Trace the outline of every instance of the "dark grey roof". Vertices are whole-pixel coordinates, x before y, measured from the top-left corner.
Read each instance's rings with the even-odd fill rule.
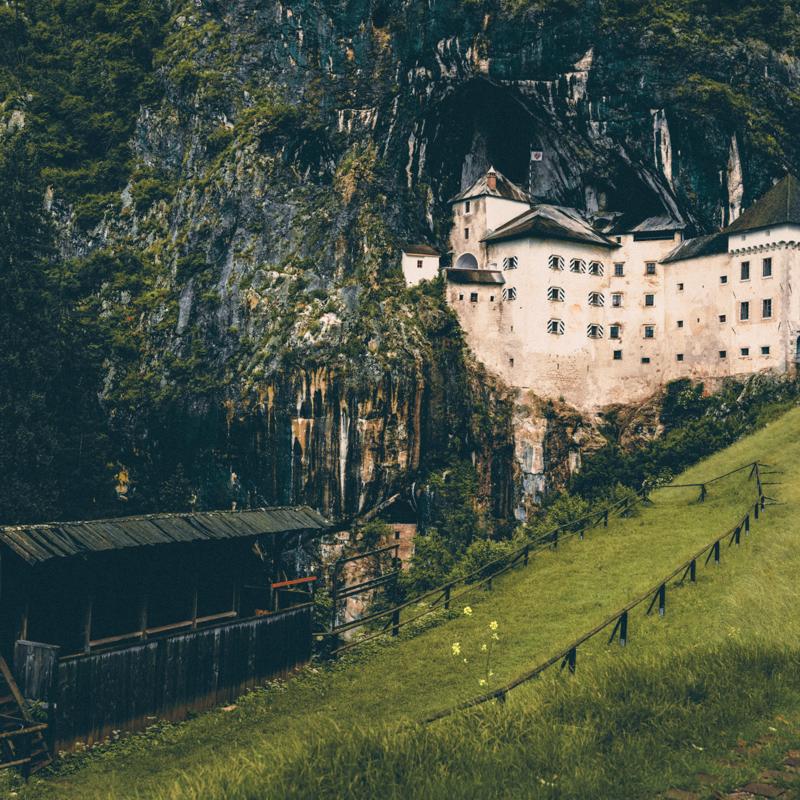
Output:
[[[648,218],[629,228],[626,232],[631,233],[656,232],[665,231],[663,232],[682,230],[687,227],[685,222],[679,221],[668,215],[661,215]]]
[[[511,181],[498,171],[494,170],[496,177],[496,189],[490,189],[487,182],[488,172],[479,177],[471,186],[454,197],[449,201],[452,203],[485,196],[491,196],[530,204],[530,198],[526,191]]]
[[[502,272],[494,270],[468,269],[458,268],[448,268],[446,271],[448,281],[460,284],[492,284],[501,285],[506,283]]]
[[[724,229],[724,233],[737,233],[785,224],[791,224],[800,225],[800,185],[797,178],[793,175],[787,175],[728,227]]]
[[[686,240],[671,252],[662,260],[664,264],[725,253],[728,249],[728,238],[726,234],[718,232],[713,234]]]
[[[432,247],[426,244],[407,244],[402,247],[403,252],[407,254],[421,255],[440,256],[439,252]]]
[[[617,244],[595,230],[587,219],[575,209],[545,204],[540,204],[521,214],[488,234],[482,241],[491,242],[532,236],[581,242],[616,249]]]
[[[220,511],[174,514],[160,514],[110,519],[0,527],[0,543],[5,544],[28,563],[34,564],[58,557],[67,557],[89,552],[98,552],[144,546],[253,537],[258,535],[326,529],[331,525],[318,512],[306,506],[265,508],[241,511]]]

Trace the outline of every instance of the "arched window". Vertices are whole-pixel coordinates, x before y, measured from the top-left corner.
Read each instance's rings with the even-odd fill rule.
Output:
[[[549,287],[547,296],[549,301],[558,302],[564,302],[565,298],[565,293],[563,288],[559,287]]]
[[[597,292],[590,292],[588,296],[588,301],[590,306],[600,307],[604,307],[604,294]]]
[[[572,258],[570,264],[570,271],[574,273],[586,273],[586,262],[582,259],[576,258]]]
[[[564,269],[564,260],[562,256],[558,255],[551,255],[548,262],[550,270],[556,270],[560,271]]]
[[[455,264],[455,269],[478,269],[478,262],[475,256],[469,253],[465,253],[458,258]]]
[[[587,326],[587,337],[594,339],[598,339],[603,338],[604,332],[603,326],[599,324],[592,323]]]
[[[547,324],[547,330],[549,334],[558,335],[563,335],[565,330],[564,322],[559,319],[550,319]]]
[[[604,276],[604,266],[602,262],[596,261],[592,261],[589,266],[589,274],[597,276]]]

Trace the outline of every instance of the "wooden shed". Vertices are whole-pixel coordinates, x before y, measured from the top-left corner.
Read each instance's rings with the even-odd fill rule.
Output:
[[[52,746],[65,750],[80,740],[91,744],[115,730],[136,730],[157,718],[180,719],[188,712],[227,702],[266,679],[285,674],[307,661],[311,654],[312,612],[309,589],[313,587],[313,543],[330,527],[324,518],[308,506],[183,514],[165,514],[91,521],[0,527],[0,654],[11,664],[25,698],[43,701],[49,708]]]

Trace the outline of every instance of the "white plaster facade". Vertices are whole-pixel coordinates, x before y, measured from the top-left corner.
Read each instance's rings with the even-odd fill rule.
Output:
[[[424,280],[432,280],[438,277],[440,257],[436,251],[426,245],[410,245],[403,248],[402,253],[402,268],[407,287],[415,285]]]
[[[632,403],[645,399],[667,381],[684,377],[711,382],[729,376],[742,376],[764,370],[784,372],[794,368],[800,344],[800,293],[791,289],[800,285],[800,212],[765,216],[765,211],[781,205],[773,198],[743,214],[736,223],[718,234],[684,242],[680,225],[659,220],[634,232],[599,233],[578,211],[550,206],[535,206],[489,195],[467,197],[469,191],[453,200],[452,252],[454,268],[448,270],[447,299],[457,313],[473,351],[482,362],[509,385],[545,398],[561,399],[588,413],[614,403]],[[785,191],[792,204],[797,182],[789,177],[770,192]],[[461,256],[474,255],[476,270],[458,269],[472,264]]]

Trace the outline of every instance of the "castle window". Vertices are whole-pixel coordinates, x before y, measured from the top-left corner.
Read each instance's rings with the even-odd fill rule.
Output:
[[[517,269],[518,265],[518,256],[509,256],[503,258],[503,269],[506,270]]]
[[[589,324],[587,327],[587,337],[594,339],[598,339],[603,338],[604,330],[602,325],[596,324]]]
[[[489,301],[492,302],[496,301],[495,300],[495,295],[490,295]]]
[[[720,283],[723,284],[727,284],[728,280],[728,279],[727,275],[721,275],[720,278]]]
[[[655,338],[655,325],[645,325],[643,328],[643,335],[645,339],[651,339]]]
[[[750,308],[749,309],[750,304],[748,301],[740,302],[740,312],[739,316],[740,320],[745,321],[749,320]]]
[[[549,334],[558,335],[563,335],[565,330],[564,323],[561,319],[550,319],[547,324],[547,330]]]
[[[621,325],[617,323],[618,324],[612,324],[609,329],[609,338],[616,340],[620,339],[621,333]]]
[[[556,255],[550,255],[548,263],[550,270],[564,270],[564,260],[562,256]]]
[[[600,307],[604,307],[604,294],[597,292],[590,292],[588,296],[588,302],[590,306]]]
[[[565,298],[565,293],[562,287],[549,287],[547,296],[549,301],[558,302],[564,302]]]
[[[678,353],[680,354],[676,354],[676,360],[679,362],[683,362],[684,360],[684,354],[682,353]]]
[[[741,263],[740,270],[740,278],[742,281],[746,281],[750,279],[750,262],[746,261]]]
[[[646,294],[645,297],[645,306],[649,307],[653,307],[655,304],[655,296],[652,294]]]
[[[623,303],[623,295],[620,293],[613,293],[612,296],[612,307],[618,308],[622,307]]]
[[[570,263],[570,271],[574,273],[586,273],[586,262],[581,259],[573,258]]]
[[[465,240],[469,240],[470,236],[470,230],[468,227],[464,229],[464,238]]]
[[[614,350],[613,353],[613,360],[622,360],[622,350]]]
[[[513,357],[509,357],[509,365],[512,369],[514,366],[514,359]]]
[[[479,302],[478,301],[478,292],[474,292],[470,294],[470,302],[475,303]]]
[[[464,300],[464,295],[462,292],[458,297],[459,300],[462,301]]]
[[[604,272],[604,266],[601,262],[597,261],[592,261],[589,266],[589,274],[596,276],[603,276]]]
[[[762,346],[761,349],[761,354],[766,356],[770,354],[770,347],[768,346]]]
[[[684,326],[684,321],[682,320],[678,320],[677,323],[677,327],[679,328],[683,328]]]
[[[646,262],[645,269],[645,275],[652,276],[656,274],[656,262]]]
[[[642,357],[641,359],[641,363],[644,364],[649,364],[650,362],[650,358],[648,357]]]
[[[677,291],[682,292],[684,291],[684,283],[681,282],[677,284]]]
[[[772,318],[772,299],[762,299],[762,319],[768,319]]]
[[[614,273],[615,277],[624,277],[624,263],[620,262],[614,264]]]
[[[467,200],[465,204],[465,213],[468,214],[471,212],[471,201]]]
[[[772,258],[764,258],[762,262],[762,277],[766,278],[768,277],[772,277]]]
[[[719,322],[721,323],[725,323],[727,318],[728,317],[724,314],[720,315],[719,316]]]
[[[749,347],[743,347],[740,349],[740,353],[742,357],[749,357],[750,353]]]
[[[517,299],[517,289],[513,287],[503,288],[502,296],[504,301],[512,301]]]
[[[422,269],[423,267],[423,260],[419,259],[417,261],[417,267],[418,269]]]
[[[727,351],[725,350],[720,350],[719,353],[719,358],[724,360],[725,359],[727,358]]]

